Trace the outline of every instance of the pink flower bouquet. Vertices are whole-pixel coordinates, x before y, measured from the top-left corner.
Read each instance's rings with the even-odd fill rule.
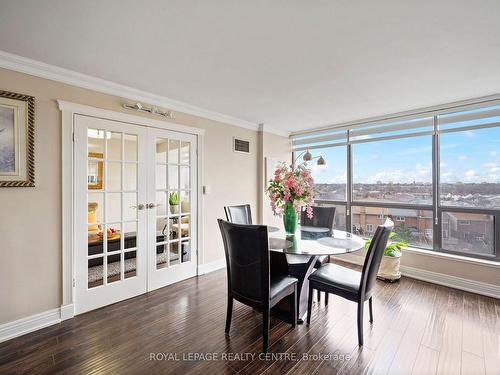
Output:
[[[312,218],[313,214],[312,205],[314,198],[313,179],[309,170],[304,165],[294,166],[289,166],[285,163],[281,163],[274,172],[274,177],[269,182],[269,186],[266,190],[271,201],[271,207],[275,215],[280,216],[284,213],[286,207],[292,206],[294,211],[297,213],[301,206],[306,206],[307,217]]]

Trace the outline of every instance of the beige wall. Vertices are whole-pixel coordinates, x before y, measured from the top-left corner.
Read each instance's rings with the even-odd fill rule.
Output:
[[[261,149],[262,149],[260,162],[261,168],[259,185],[262,196],[259,202],[261,206],[261,210],[260,222],[270,225],[282,225],[282,218],[273,215],[270,205],[270,201],[265,191],[267,184],[266,178],[268,179],[272,177],[273,171],[267,172],[269,176],[266,176],[266,158],[271,158],[283,162],[291,163],[291,144],[290,139],[266,132],[258,132],[261,139]]]
[[[130,113],[122,108],[123,99],[7,70],[0,68],[0,89],[34,96],[36,112],[35,128],[36,188],[0,188],[0,324],[49,310],[60,306],[62,290],[61,279],[61,235],[61,115],[55,100],[59,99],[111,110]],[[176,119],[171,122],[205,129],[203,168],[204,184],[210,186],[211,194],[203,197],[204,221],[204,252],[201,261],[206,263],[223,258],[223,250],[216,219],[223,216],[223,206],[227,204],[249,202],[255,213],[259,214],[257,181],[259,170],[257,150],[257,132],[182,113],[176,113]],[[251,155],[232,153],[232,139],[235,135],[251,141]],[[160,119],[156,116],[150,118]]]

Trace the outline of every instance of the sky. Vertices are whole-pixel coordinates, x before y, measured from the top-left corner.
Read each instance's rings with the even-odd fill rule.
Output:
[[[386,183],[391,182],[398,183],[432,183],[432,139],[430,135],[417,137],[375,142],[358,143],[353,145],[353,177],[354,183]],[[483,182],[500,183],[500,127],[480,129],[440,134],[440,153],[441,181],[451,183],[459,182],[470,183],[478,183]],[[312,165],[312,173],[316,183],[345,183],[347,178],[346,146],[339,147],[311,150],[313,156],[322,155],[327,163],[326,167]]]

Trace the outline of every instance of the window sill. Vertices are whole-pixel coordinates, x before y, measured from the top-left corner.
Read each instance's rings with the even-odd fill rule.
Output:
[[[481,259],[472,258],[453,254],[443,253],[437,252],[432,250],[428,250],[417,248],[412,247],[408,247],[404,249],[407,252],[416,254],[421,255],[456,261],[472,264],[479,265],[483,265],[496,268],[500,268],[500,262]]]

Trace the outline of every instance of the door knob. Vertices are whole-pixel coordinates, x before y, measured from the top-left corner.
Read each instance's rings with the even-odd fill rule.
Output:
[[[131,206],[129,207],[135,209],[139,210],[142,210],[146,208],[147,207],[143,204],[139,204],[135,206]]]
[[[153,203],[149,203],[148,205],[147,203],[147,208],[150,209],[155,208],[157,205]]]

